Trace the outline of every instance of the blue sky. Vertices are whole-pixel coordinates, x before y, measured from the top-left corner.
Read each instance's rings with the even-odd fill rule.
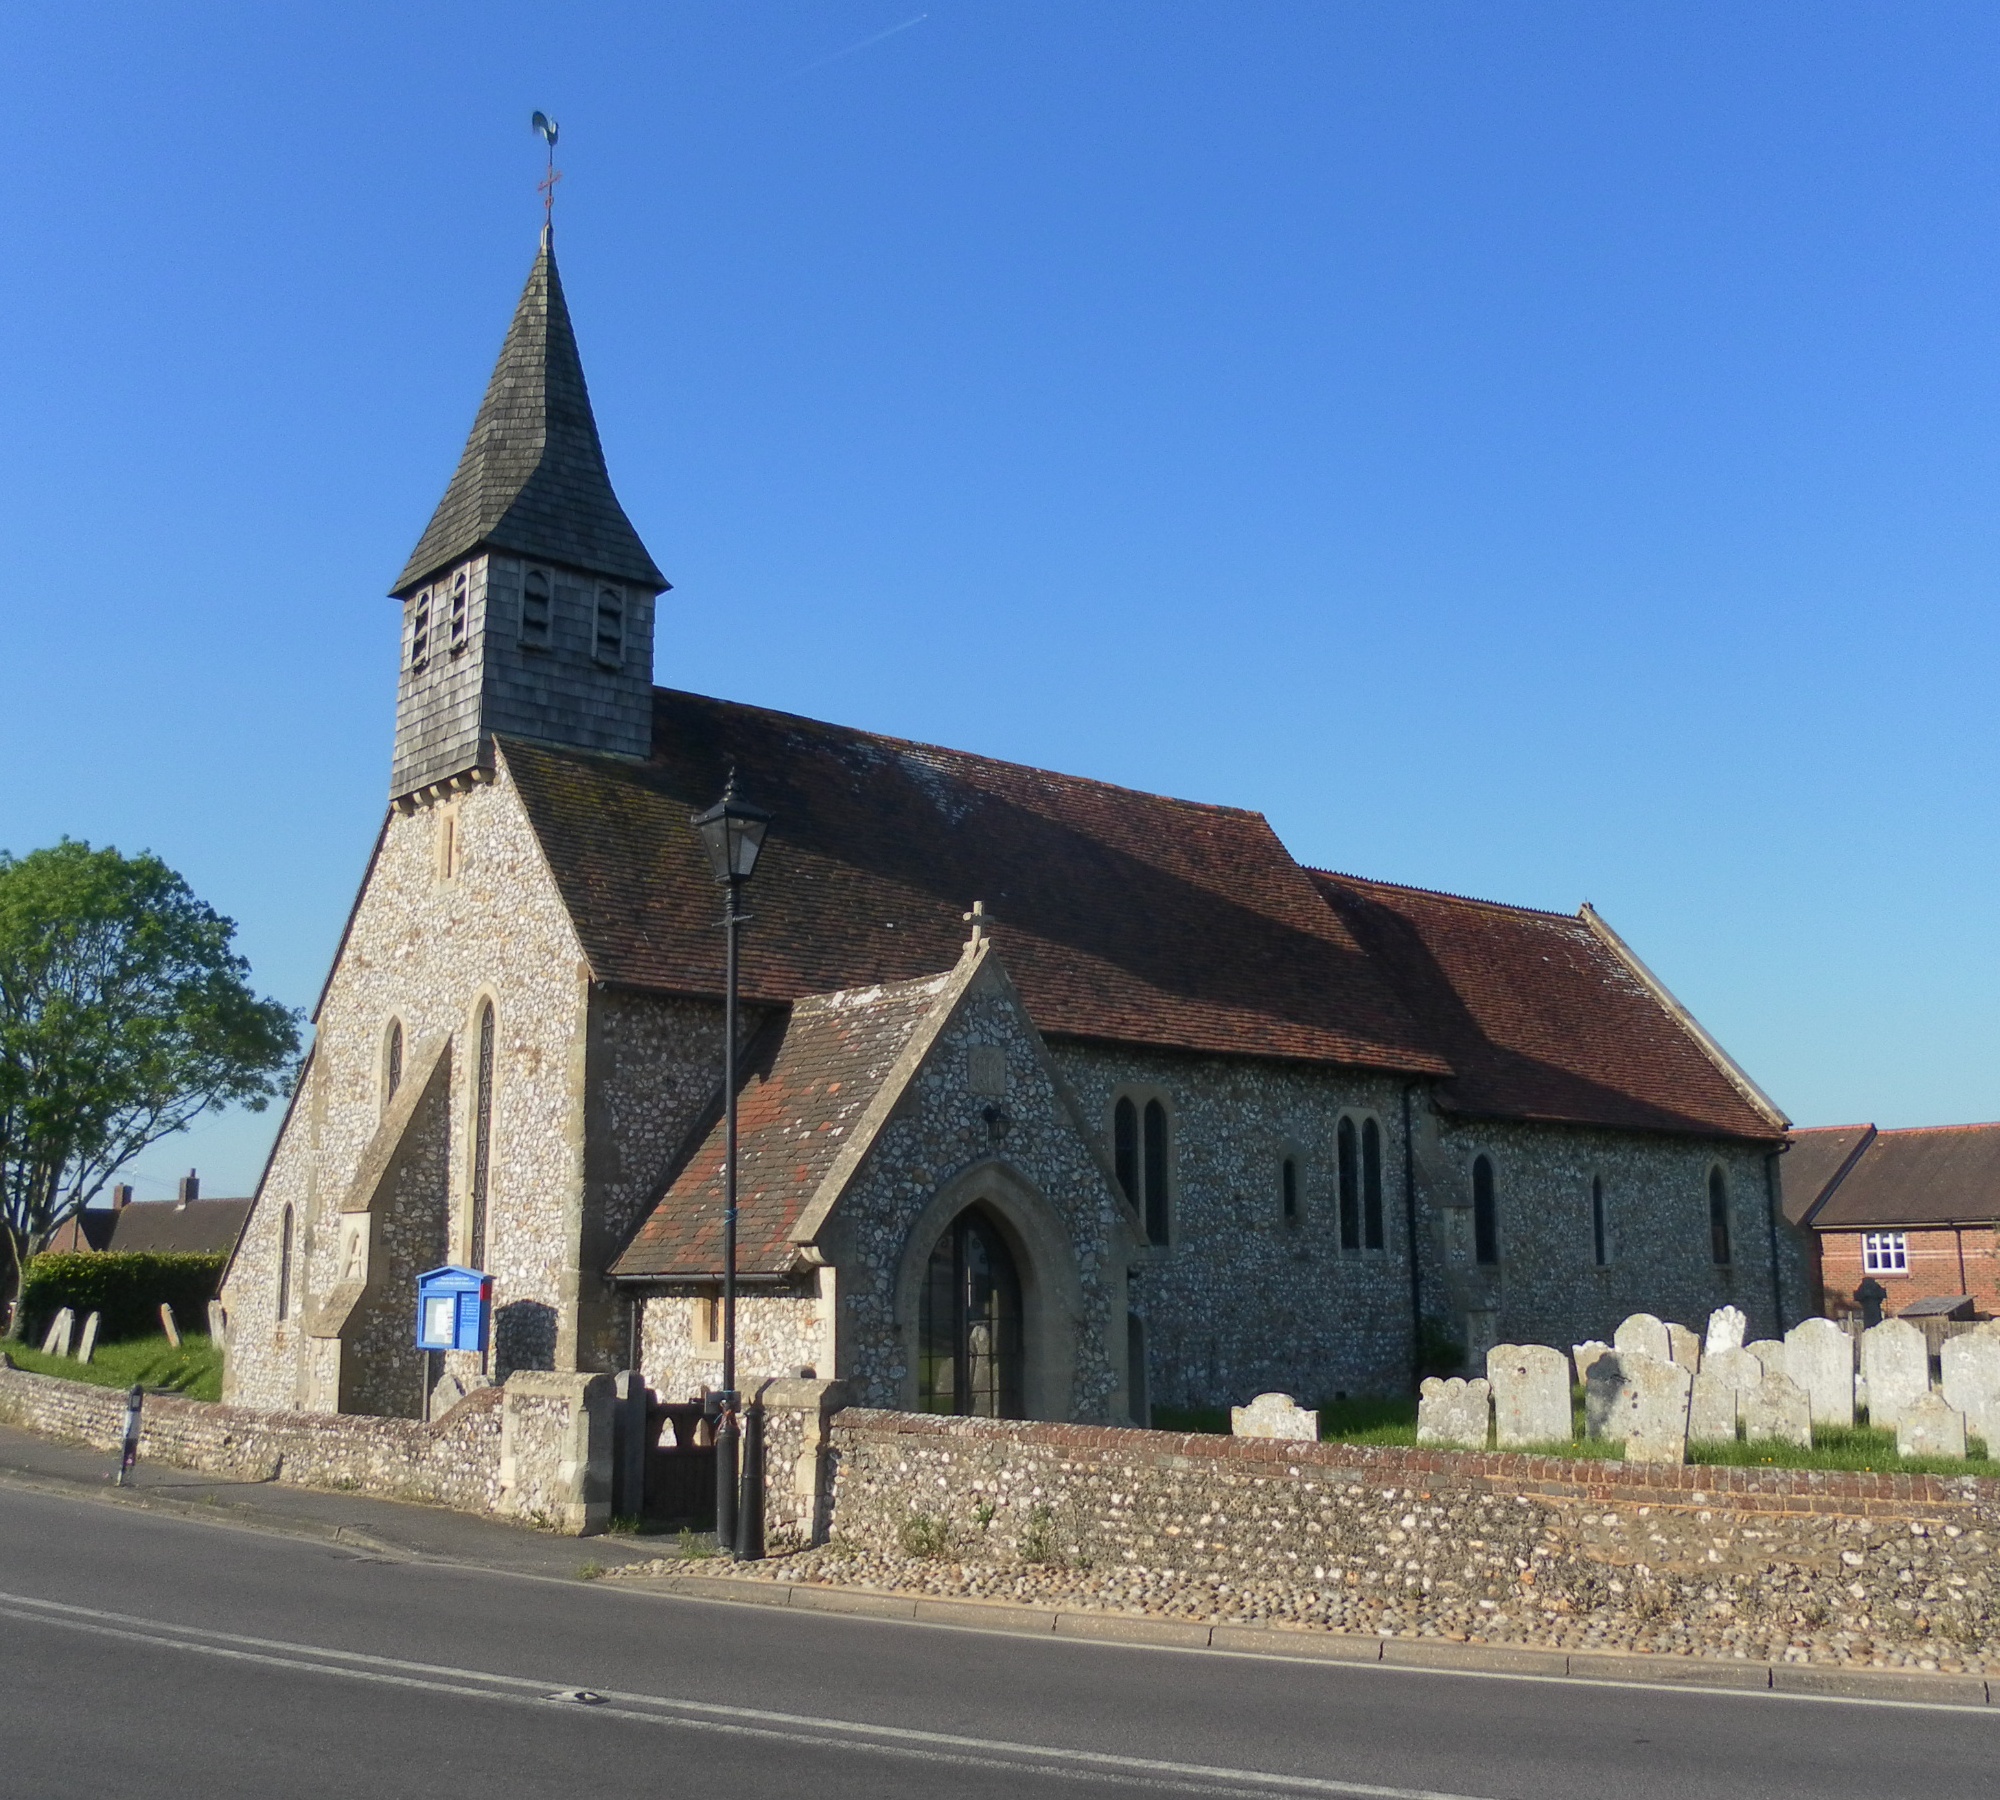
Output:
[[[1799,1122],[1938,1122],[1999,1116],[1994,713],[2000,466],[1995,319],[2000,256],[2000,12],[1989,5],[1117,3],[1064,0],[67,6],[18,1],[0,22],[9,104],[9,251],[1,294],[0,844],[19,853],[65,834],[160,852],[232,918],[266,992],[312,1002],[385,803],[397,623],[384,592],[448,479],[535,244],[538,106],[561,120],[560,254],[615,481],[671,579],[655,661],[662,682],[1266,813],[1302,860],[1552,909],[1591,899]],[[142,1196],[198,1163],[208,1192],[248,1190],[271,1134],[270,1117],[214,1122],[142,1159]]]

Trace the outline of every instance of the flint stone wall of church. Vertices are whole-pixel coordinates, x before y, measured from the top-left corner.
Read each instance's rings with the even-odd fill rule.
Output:
[[[1164,1097],[1170,1113],[1172,1244],[1138,1252],[1130,1299],[1146,1325],[1149,1398],[1154,1406],[1209,1408],[1244,1404],[1260,1391],[1286,1391],[1312,1404],[1339,1394],[1402,1392],[1407,1387],[1412,1355],[1400,1083],[1390,1078],[1271,1062],[1183,1056],[1061,1041],[1051,1049],[1102,1142],[1109,1146],[1118,1094]],[[1382,1133],[1384,1248],[1342,1251],[1336,1189],[1336,1134],[1341,1114],[1376,1118]],[[1281,1164],[1288,1153],[1299,1159],[1302,1216],[1295,1227],[1284,1223]]]
[[[840,1378],[863,1405],[913,1405],[917,1347],[896,1315],[896,1282],[908,1259],[927,1257],[933,1242],[914,1242],[912,1231],[934,1195],[985,1163],[1014,1171],[1048,1203],[1073,1248],[1082,1309],[1059,1325],[1075,1331],[1076,1355],[1068,1416],[1093,1420],[1124,1416],[1125,1253],[1131,1231],[1102,1166],[1067,1117],[1055,1082],[1014,1006],[1002,994],[973,987],[937,1041],[898,1112],[888,1123],[832,1218],[829,1255],[839,1266]],[[1006,1055],[1006,1092],[1000,1096],[972,1090],[967,1053],[976,1046],[999,1046]],[[1010,1123],[998,1138],[982,1114],[991,1104],[1003,1109]],[[980,1197],[976,1178],[963,1189],[967,1203]]]
[[[803,1366],[824,1374],[830,1362],[824,1309],[811,1283],[805,1291],[790,1293],[738,1292],[738,1389],[749,1394],[763,1381],[792,1376]],[[647,1385],[664,1400],[680,1403],[723,1385],[720,1345],[705,1341],[697,1334],[702,1296],[715,1290],[691,1288],[651,1295],[643,1302],[640,1368]]]
[[[1594,1337],[1608,1342],[1621,1319],[1641,1311],[1698,1325],[1716,1308],[1733,1304],[1748,1316],[1750,1338],[1775,1337],[1805,1314],[1806,1280],[1797,1236],[1779,1224],[1784,1317],[1774,1299],[1763,1148],[1757,1145],[1571,1127],[1456,1120],[1433,1113],[1418,1138],[1419,1190],[1429,1228],[1422,1246],[1426,1313],[1462,1339],[1472,1315],[1469,1349],[1475,1368],[1493,1343],[1542,1343],[1563,1348]],[[1475,1260],[1471,1186],[1473,1160],[1482,1153],[1493,1159],[1499,1264],[1482,1268]],[[1719,1267],[1711,1255],[1708,1178],[1721,1165],[1730,1197],[1731,1262]],[[1596,1265],[1591,1210],[1592,1177],[1603,1181],[1610,1261]]]
[[[495,1004],[494,1100],[489,1165],[487,1266],[496,1278],[495,1372],[566,1367],[575,1343],[574,1258],[583,1206],[581,1109],[588,972],[505,767],[455,803],[460,867],[450,882],[438,877],[438,807],[391,814],[319,1015],[310,1075],[288,1117],[225,1287],[231,1330],[227,1399],[239,1403],[333,1410],[334,1350],[322,1341],[303,1343],[298,1323],[335,1280],[336,1213],[385,1107],[385,1037],[392,1016],[403,1022],[407,1071],[432,1033],[452,1033],[449,1261],[469,1258],[472,1124],[478,1003],[490,994]],[[281,1213],[289,1201],[296,1212],[293,1320],[282,1327],[274,1318]]]

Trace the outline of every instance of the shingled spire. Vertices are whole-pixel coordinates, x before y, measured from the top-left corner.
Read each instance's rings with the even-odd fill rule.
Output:
[[[640,758],[650,749],[654,604],[667,584],[624,513],[609,480],[547,228],[460,461],[446,493],[392,591],[403,603],[403,640],[391,798],[401,801],[441,792],[471,771],[492,767],[495,737],[521,738]]]
[[[611,487],[553,251],[552,231],[547,227],[458,467],[437,509],[391,592],[399,597],[477,549],[500,550],[642,585],[656,593],[669,586],[629,521]]]

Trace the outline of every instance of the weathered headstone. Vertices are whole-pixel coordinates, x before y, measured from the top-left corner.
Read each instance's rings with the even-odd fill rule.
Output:
[[[1616,1351],[1595,1361],[1586,1388],[1586,1424],[1591,1437],[1623,1440],[1627,1462],[1685,1462],[1692,1378],[1689,1370],[1665,1359],[1634,1351]]]
[[[159,1314],[163,1330],[171,1346],[177,1349],[181,1347],[181,1340],[170,1303],[162,1302],[159,1308]]]
[[[1291,1396],[1281,1393],[1265,1393],[1256,1397],[1249,1406],[1231,1408],[1232,1435],[1256,1438],[1317,1441],[1319,1436],[1319,1414],[1300,1408]]]
[[[1896,1426],[1898,1455],[1908,1457],[1964,1458],[1966,1454],[1966,1422],[1964,1414],[1949,1405],[1941,1394],[1927,1392],[1903,1406]]]
[[[1711,1312],[1708,1318],[1703,1353],[1710,1355],[1723,1351],[1743,1348],[1746,1339],[1747,1317],[1740,1309],[1732,1305],[1726,1305]]]
[[[1702,1356],[1702,1341],[1691,1328],[1669,1321],[1665,1326],[1669,1337],[1670,1360],[1694,1373],[1699,1369]]]
[[[1688,1435],[1692,1441],[1715,1442],[1735,1442],[1741,1411],[1741,1396],[1766,1378],[1763,1365],[1744,1348],[1717,1351],[1706,1357],[1692,1384]]]
[[[2000,1449],[1994,1438],[2000,1431],[2000,1333],[1983,1328],[1944,1340],[1941,1351],[1942,1393],[1947,1403],[1965,1415],[1967,1431],[1984,1442],[1989,1457]]]
[[[1629,1316],[1619,1325],[1614,1335],[1613,1347],[1620,1352],[1635,1352],[1654,1357],[1661,1361],[1672,1362],[1672,1342],[1665,1323],[1654,1315],[1643,1313]]]
[[[1754,1340],[1745,1345],[1746,1351],[1758,1360],[1765,1373],[1790,1374],[1786,1348],[1783,1340]]]
[[[1746,1442],[1775,1441],[1809,1449],[1812,1444],[1811,1405],[1806,1390],[1782,1373],[1770,1371],[1755,1385],[1740,1391],[1739,1406]]]
[[[1589,1340],[1573,1347],[1572,1358],[1575,1370],[1575,1379],[1578,1384],[1587,1383],[1590,1366],[1601,1356],[1610,1352],[1612,1346],[1599,1340]]]
[[[69,1354],[74,1323],[74,1315],[72,1309],[66,1306],[57,1311],[45,1337],[42,1347],[43,1354],[61,1357],[65,1357]]]
[[[1491,1406],[1491,1391],[1487,1380],[1431,1377],[1421,1383],[1417,1427],[1418,1444],[1480,1450],[1487,1448]]]
[[[1540,1345],[1498,1345],[1487,1352],[1486,1371],[1493,1398],[1496,1448],[1505,1449],[1552,1443],[1567,1444],[1573,1435],[1568,1359],[1558,1350]]]
[[[1814,1427],[1844,1429],[1853,1426],[1855,1413],[1855,1340],[1836,1322],[1821,1317],[1804,1320],[1785,1334],[1787,1374],[1807,1391]]]
[[[1929,1391],[1928,1346],[1920,1328],[1900,1319],[1890,1319],[1863,1332],[1861,1340],[1861,1369],[1867,1384],[1870,1425],[1880,1429],[1895,1429],[1905,1409]]]
[[[227,1322],[226,1312],[219,1299],[211,1299],[207,1305],[207,1320],[210,1339],[216,1349],[226,1348]]]
[[[93,1311],[86,1317],[75,1355],[77,1362],[88,1365],[92,1360],[101,1320],[100,1312]]]

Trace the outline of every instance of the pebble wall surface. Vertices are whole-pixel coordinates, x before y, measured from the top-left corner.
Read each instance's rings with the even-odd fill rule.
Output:
[[[846,1410],[831,1419],[831,1540],[815,1549],[734,1570],[745,1579],[807,1581],[1214,1622],[1288,1624],[1383,1637],[1969,1673],[2000,1670],[2000,1482],[1971,1478],[1586,1462],[1550,1457],[1276,1442]]]

